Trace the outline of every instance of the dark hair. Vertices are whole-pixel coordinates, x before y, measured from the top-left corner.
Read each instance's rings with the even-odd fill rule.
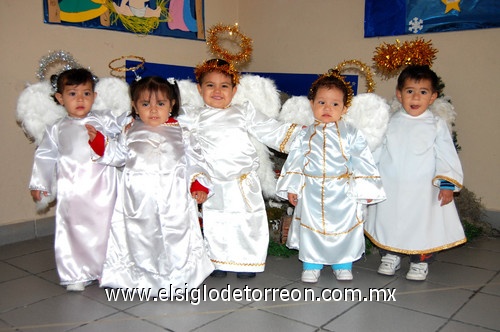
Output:
[[[409,65],[401,72],[398,78],[397,83],[397,89],[401,91],[402,90],[407,79],[411,79],[417,81],[424,80],[428,80],[431,82],[432,92],[435,92],[439,94],[440,86],[440,80],[436,73],[432,70],[431,70],[429,66],[425,65]]]
[[[63,93],[65,87],[84,84],[90,82],[92,85],[92,91],[94,91],[96,83],[97,78],[88,70],[84,68],[76,68],[72,69],[69,69],[57,75],[51,75],[51,81],[56,89],[56,93]],[[55,96],[55,92],[52,96],[56,103],[59,103]]]
[[[320,88],[324,88],[331,89],[335,88],[340,90],[343,94],[343,101],[344,105],[349,106],[348,103],[350,92],[349,88],[345,85],[347,84],[338,77],[338,73],[329,75],[327,74],[321,76],[315,81],[312,84],[309,90],[307,98],[312,101],[316,96],[317,92]]]
[[[177,82],[175,81],[171,84],[168,80],[158,76],[151,76],[145,77],[137,81],[133,81],[130,86],[130,94],[133,104],[140,98],[140,96],[143,92],[148,91],[152,94],[160,92],[166,95],[170,102],[175,101],[174,105],[172,107],[171,116],[175,118],[178,116],[181,102],[179,88]],[[134,106],[132,109],[132,116],[135,118],[139,118]]]

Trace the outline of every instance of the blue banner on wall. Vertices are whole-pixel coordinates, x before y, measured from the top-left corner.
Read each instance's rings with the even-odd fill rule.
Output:
[[[77,27],[102,29],[136,33],[142,35],[150,35],[205,40],[203,0],[153,0],[135,1],[134,6],[143,5],[139,8],[131,6],[128,0],[43,0],[44,10],[44,22],[50,24],[58,24]]]
[[[365,0],[365,37],[386,36],[454,31],[475,29],[496,28],[500,27],[500,0],[383,0]]]
[[[317,74],[305,74],[283,73],[274,73],[254,72],[250,73],[242,72],[242,74],[249,74],[261,76],[273,80],[278,90],[292,96],[303,96],[307,95],[312,83],[320,76]],[[178,80],[187,79],[191,80],[195,82],[194,67],[161,64],[146,62],[143,67],[137,74],[142,77],[153,76],[160,76],[165,78],[172,77]],[[353,89],[355,96],[358,90],[358,75],[343,75],[346,81],[350,83]],[[126,80],[129,84],[136,78],[135,74],[130,71],[126,71]],[[131,68],[140,64],[140,62],[127,60],[126,67]]]

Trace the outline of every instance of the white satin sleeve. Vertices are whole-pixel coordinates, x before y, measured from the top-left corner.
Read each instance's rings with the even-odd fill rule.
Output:
[[[293,123],[284,123],[268,116],[257,110],[250,102],[247,101],[242,105],[245,110],[246,119],[249,133],[259,141],[267,146],[284,153],[288,153],[291,143],[300,131],[301,127]]]
[[[302,148],[303,141],[308,129],[302,129],[294,139],[291,144],[289,153],[284,164],[277,182],[276,189],[276,193],[280,198],[288,199],[288,193],[300,194],[305,182],[303,173],[304,161],[304,152]]]
[[[56,139],[57,125],[54,125],[49,128],[47,128],[40,144],[35,151],[32,173],[29,185],[29,190],[38,190],[45,191],[52,194],[51,189],[55,185],[54,181],[56,180],[55,175],[57,164],[57,160],[59,155],[58,150],[58,146]]]
[[[439,188],[441,180],[445,180],[455,185],[454,191],[456,192],[460,191],[463,186],[463,172],[456,148],[455,148],[452,137],[444,120],[437,118],[437,130],[436,139],[434,147],[436,159],[436,169],[435,176],[433,179],[433,184]]]
[[[186,154],[187,162],[187,178],[190,182],[188,188],[194,181],[198,181],[198,182],[209,190],[209,197],[213,195],[213,184],[209,175],[212,173],[201,152],[200,144],[195,135],[192,135],[190,131],[186,128],[182,128],[183,136],[183,140]]]
[[[356,200],[360,203],[367,204],[370,199],[370,204],[377,203],[386,199],[386,195],[384,190],[379,172],[371,152],[364,136],[360,130],[355,129],[350,139],[349,151],[350,153],[349,167],[352,171],[349,178],[349,189],[347,195]]]

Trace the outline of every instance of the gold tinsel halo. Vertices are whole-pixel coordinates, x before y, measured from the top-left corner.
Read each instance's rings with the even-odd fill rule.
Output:
[[[228,64],[219,64],[219,61],[223,61],[216,59],[214,60],[208,60],[203,62],[203,63],[196,66],[194,71],[195,77],[197,82],[200,83],[201,76],[205,73],[216,71],[216,72],[220,72],[232,77],[232,81],[233,85],[239,84],[240,74],[231,62],[228,62]]]
[[[252,45],[252,39],[241,33],[237,24],[232,26],[219,24],[216,24],[208,30],[208,34],[207,43],[212,53],[230,63],[234,64],[246,62],[249,60],[253,50]],[[231,38],[239,38],[239,44],[240,52],[236,53],[231,52],[220,45],[221,34],[227,33]]]
[[[412,41],[406,41],[402,43],[397,39],[395,44],[390,44],[384,43],[376,48],[375,54],[373,57],[375,68],[384,75],[389,76],[396,75],[402,67],[409,65],[426,65],[431,67],[436,57],[437,49],[433,48],[431,41],[425,41],[421,38],[417,38]]]
[[[144,67],[145,62],[145,58],[140,56],[132,55],[125,55],[118,58],[114,59],[109,62],[108,66],[111,70],[111,72],[110,72],[112,76],[120,78],[124,78],[117,75],[113,72],[118,72],[122,73],[124,72],[131,71],[135,74],[136,80],[138,80],[142,78],[135,72],[138,70]],[[141,61],[140,62],[137,66],[127,68],[125,62],[123,65],[119,66],[114,66],[115,63],[121,60],[131,60],[129,59]]]
[[[366,92],[370,93],[374,92],[375,88],[375,83],[370,69],[367,65],[362,62],[358,60],[352,59],[354,60],[347,60],[340,63],[333,69],[337,70],[341,73],[347,68],[354,69],[359,72],[363,75],[366,81]]]

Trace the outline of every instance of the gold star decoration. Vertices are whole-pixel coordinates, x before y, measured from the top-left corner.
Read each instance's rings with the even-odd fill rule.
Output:
[[[446,5],[445,14],[454,9],[460,12],[460,8],[459,5],[461,0],[441,0],[442,3]]]

